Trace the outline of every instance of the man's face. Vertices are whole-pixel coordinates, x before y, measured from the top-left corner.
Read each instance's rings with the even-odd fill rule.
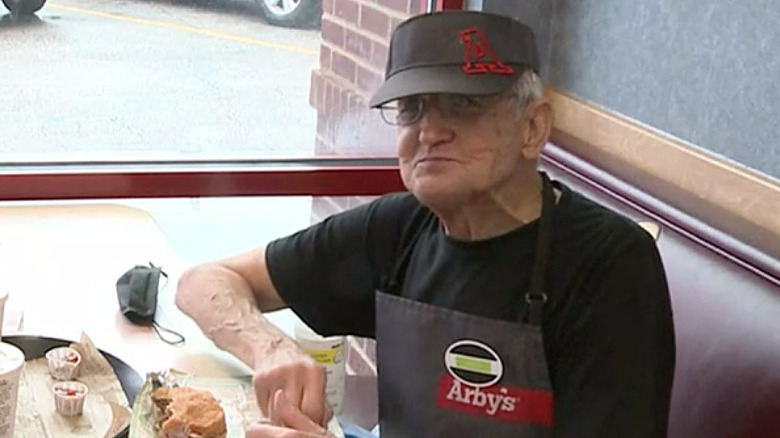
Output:
[[[522,152],[528,121],[527,117],[516,110],[516,98],[507,92],[499,95],[484,97],[474,97],[441,94],[412,96],[398,101],[398,121],[402,123],[398,136],[398,154],[402,178],[407,189],[425,204],[435,207],[452,208],[477,199],[501,188],[518,170],[520,166],[527,165]]]

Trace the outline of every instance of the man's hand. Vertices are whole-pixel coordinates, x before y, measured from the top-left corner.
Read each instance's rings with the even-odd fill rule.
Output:
[[[270,413],[269,418],[274,425],[260,424],[255,425],[246,431],[245,438],[333,438],[326,429],[314,422],[290,402],[285,395],[284,390],[278,390],[274,392],[270,405]]]
[[[325,425],[331,416],[325,401],[325,371],[323,366],[301,351],[288,345],[281,345],[256,359],[254,369],[253,383],[259,407],[267,417],[272,417],[276,394],[281,393],[284,401],[316,425]]]

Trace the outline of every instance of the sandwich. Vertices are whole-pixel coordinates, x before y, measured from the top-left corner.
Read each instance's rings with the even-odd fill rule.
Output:
[[[186,387],[160,387],[153,391],[152,398],[155,408],[155,416],[157,428],[157,438],[226,438],[227,430],[224,411],[217,400],[210,392]]]

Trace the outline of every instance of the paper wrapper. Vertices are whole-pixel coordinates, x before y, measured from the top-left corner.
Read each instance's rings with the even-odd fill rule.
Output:
[[[258,408],[250,376],[231,378],[211,378],[189,375],[172,370],[167,373],[173,377],[179,386],[185,386],[210,391],[220,403],[225,412],[227,428],[227,438],[244,438],[246,429],[264,418]],[[155,422],[153,413],[154,409],[151,397],[153,389],[153,383],[148,377],[146,383],[137,396],[133,409],[129,438],[155,438]],[[328,426],[328,431],[337,438],[343,438],[344,434],[334,416]]]
[[[129,425],[131,414],[126,397],[112,367],[87,336],[83,333],[80,342],[69,345],[81,353],[82,361],[79,376],[76,380],[88,385],[89,391],[85,400],[83,415],[74,417],[63,417],[56,412],[52,387],[55,382],[49,374],[47,360],[42,358],[27,361],[21,375],[15,432],[15,438],[113,438]]]

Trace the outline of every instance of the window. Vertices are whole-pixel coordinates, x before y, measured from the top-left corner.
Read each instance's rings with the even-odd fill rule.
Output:
[[[421,9],[421,0],[259,0],[252,2],[229,0],[201,1],[168,0],[140,1],[8,0],[15,13],[5,15],[1,23],[5,79],[0,87],[3,98],[0,151],[3,163],[125,162],[138,161],[264,159],[323,156],[392,156],[394,148],[379,115],[365,108],[366,99],[382,79],[390,32],[397,23]],[[44,5],[32,15],[27,14],[40,3]]]

